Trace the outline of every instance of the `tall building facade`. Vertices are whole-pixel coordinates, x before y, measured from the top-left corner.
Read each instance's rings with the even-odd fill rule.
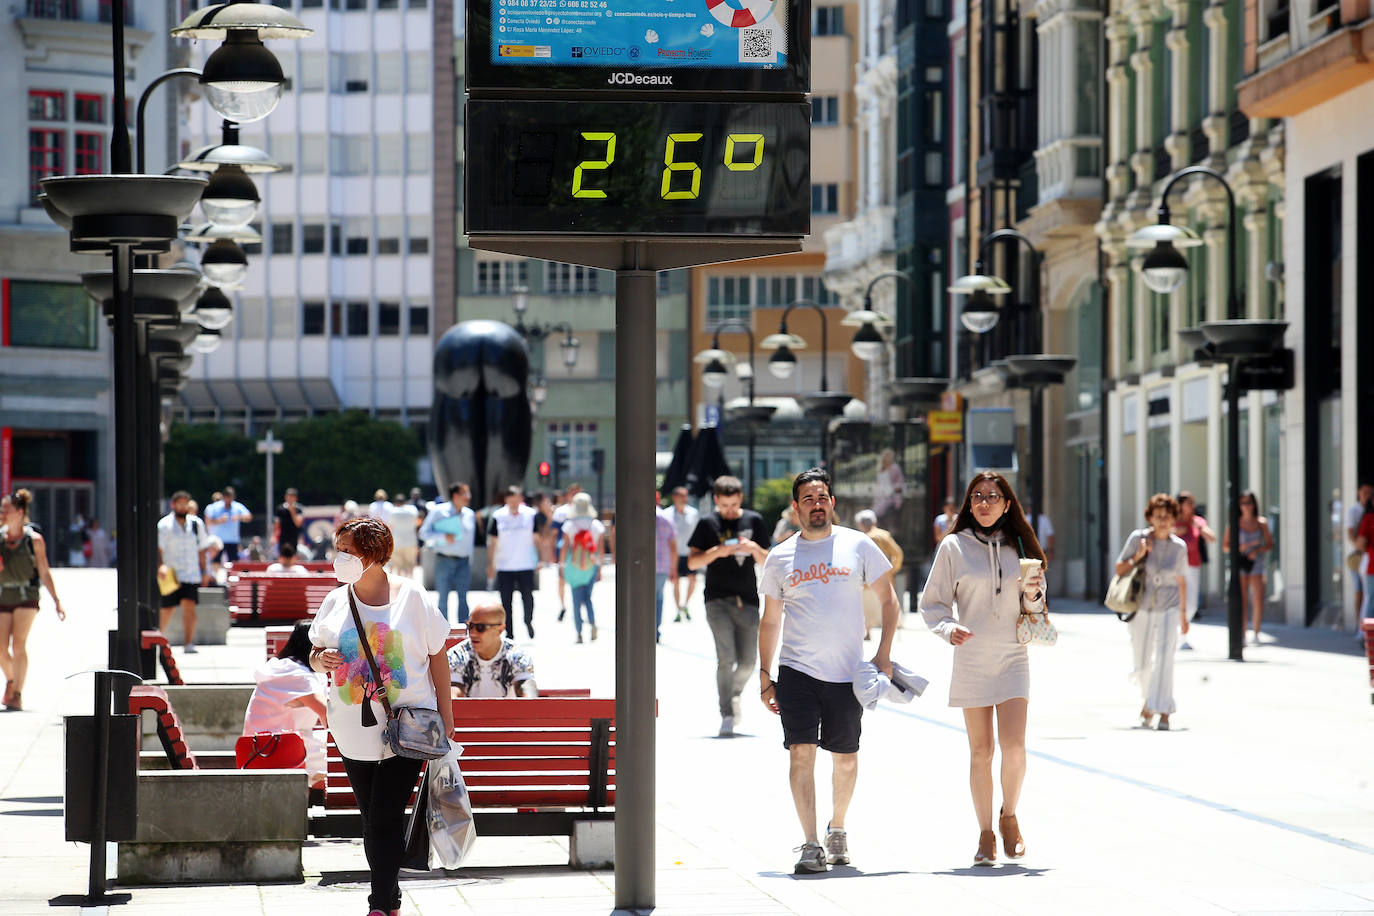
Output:
[[[1335,622],[1351,627],[1358,620],[1351,598],[1353,583],[1341,560],[1351,546],[1344,540],[1345,514],[1359,484],[1374,482],[1374,365],[1360,353],[1374,336],[1374,170],[1374,124],[1363,114],[1374,106],[1374,75],[1367,63],[1374,46],[1374,25],[1369,2],[1266,2],[1246,6],[1238,104],[1255,125],[1268,125],[1269,144],[1260,161],[1272,165],[1269,214],[1251,208],[1246,217],[1248,252],[1262,245],[1265,274],[1252,254],[1246,280],[1264,290],[1251,310],[1288,320],[1287,345],[1295,350],[1296,387],[1274,405],[1265,404],[1264,444],[1279,436],[1276,453],[1263,452],[1282,467],[1279,568],[1284,573],[1283,610],[1289,622]],[[1281,410],[1282,427],[1270,433],[1270,411]],[[1269,482],[1268,464],[1263,465],[1250,480]]]
[[[70,253],[68,234],[53,223],[35,199],[44,176],[109,172],[112,90],[110,4],[99,0],[28,0],[12,4],[0,32],[0,76],[10,88],[0,109],[0,299],[0,491],[23,486],[35,491],[34,519],[50,534],[64,532],[75,514],[112,523],[114,514],[111,343],[99,310],[82,289],[80,273],[108,269],[108,260]],[[181,60],[183,44],[167,37],[179,10],[174,2],[129,2],[125,36],[129,111],[148,82]],[[163,159],[175,151],[174,104],[170,98],[149,105],[145,141],[154,158]],[[55,546],[49,556],[62,563],[66,553]]]
[[[237,425],[251,432],[318,412],[353,408],[422,428],[431,404],[434,340],[452,323],[455,307],[452,286],[455,253],[454,52],[455,21],[451,4],[412,0],[362,0],[346,3],[296,0],[293,11],[315,34],[308,39],[272,46],[291,85],[276,110],[265,119],[241,126],[241,142],[264,149],[288,170],[256,178],[262,201],[258,222],[263,244],[247,247],[250,271],[234,298],[235,320],[181,394],[183,418]],[[218,142],[222,125],[205,105],[188,108],[187,148]],[[198,62],[214,48],[196,47]]]

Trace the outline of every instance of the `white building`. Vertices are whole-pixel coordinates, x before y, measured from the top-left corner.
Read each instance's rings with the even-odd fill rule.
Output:
[[[113,419],[110,339],[97,307],[81,289],[80,273],[108,268],[108,259],[70,253],[68,236],[34,203],[40,179],[53,175],[109,172],[112,89],[110,3],[106,0],[24,0],[8,4],[0,33],[0,79],[7,86],[0,107],[0,492],[24,485],[35,492],[34,519],[51,535],[65,530],[73,514],[113,521]],[[180,43],[167,37],[179,4],[168,2],[130,2],[125,33],[129,111],[148,82],[176,63]],[[173,106],[170,100],[149,105],[146,142],[152,158],[163,160],[173,151],[167,130]],[[61,562],[66,552],[54,549],[49,556]]]
[[[433,339],[453,322],[454,196],[454,12],[451,4],[409,0],[352,0],[325,5],[319,0],[303,0],[292,10],[315,34],[301,41],[269,41],[291,84],[277,109],[263,120],[241,126],[241,142],[264,149],[289,170],[259,177],[261,252],[249,247],[249,273],[234,297],[236,313],[219,349],[193,372],[181,405],[189,417],[245,427],[342,408],[356,408],[407,424],[424,423],[431,399]],[[189,148],[219,141],[221,124],[204,104],[189,107]],[[201,62],[216,44],[208,41],[194,50]]]

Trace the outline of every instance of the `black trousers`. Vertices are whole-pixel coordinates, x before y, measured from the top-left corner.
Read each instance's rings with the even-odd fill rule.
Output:
[[[400,908],[401,900],[398,878],[404,855],[405,807],[416,785],[422,764],[421,760],[397,756],[381,761],[356,760],[343,757],[345,770],[356,797],[362,820],[365,853],[371,876],[371,892],[368,899],[369,909],[388,911]]]
[[[534,634],[533,628],[534,600],[533,591],[535,570],[520,570],[518,571],[497,571],[497,584],[507,621],[506,635],[513,637],[514,626],[513,605],[514,592],[519,591],[522,597],[524,620],[528,635],[532,638]]]

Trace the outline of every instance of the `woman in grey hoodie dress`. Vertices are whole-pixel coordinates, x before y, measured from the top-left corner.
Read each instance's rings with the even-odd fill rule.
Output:
[[[999,825],[1006,856],[1016,859],[1026,851],[1015,815],[1026,768],[1025,737],[1029,691],[1027,648],[1016,641],[1016,624],[1021,611],[1040,612],[1045,608],[1044,554],[1007,480],[999,474],[985,470],[973,477],[950,532],[940,541],[919,606],[928,627],[955,647],[949,705],[963,708],[970,749],[970,786],[980,834],[974,865],[993,865],[996,860],[996,838],[992,831],[993,789],[992,762],[995,743],[1000,748],[1002,797]],[[1020,579],[1020,557],[1041,560],[1041,567],[1023,583]]]

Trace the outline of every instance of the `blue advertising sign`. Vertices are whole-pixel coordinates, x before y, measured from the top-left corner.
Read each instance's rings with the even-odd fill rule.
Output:
[[[631,4],[621,0],[494,0],[489,61],[495,65],[606,66],[647,66],[671,68],[786,68],[787,61],[786,5],[778,0],[639,0]]]

